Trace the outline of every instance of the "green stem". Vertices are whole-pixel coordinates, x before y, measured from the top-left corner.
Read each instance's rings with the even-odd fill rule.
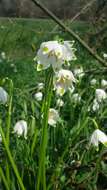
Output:
[[[12,98],[13,88],[13,84],[12,80],[8,80],[10,81],[10,86],[9,87],[10,91],[9,94],[10,98],[9,99],[9,104],[8,113],[7,122],[6,135],[6,139],[9,147],[10,132],[11,119],[12,107]]]
[[[43,114],[42,133],[42,135],[40,147],[40,152],[39,167],[38,171],[37,186],[37,190],[40,190],[40,184],[44,185],[43,186],[43,190],[46,190],[46,178],[45,163],[46,151],[48,139],[48,134],[47,130],[48,122],[48,116],[51,100],[52,91],[53,85],[53,74],[51,70],[49,70],[49,75],[48,73],[47,78],[45,86],[45,90],[46,90],[44,99],[42,108]]]
[[[6,124],[6,140],[8,144],[9,147],[9,145],[10,141],[9,143],[10,139],[10,133],[11,119],[12,106],[12,102],[13,90],[13,83],[11,79],[7,78],[4,78],[6,79],[4,80],[9,82],[9,101],[8,110]],[[7,158],[6,160],[6,176],[8,183],[9,188],[10,186],[11,181],[10,178],[10,170]]]
[[[3,171],[1,167],[0,168],[0,177],[2,178],[4,185],[6,189],[7,190],[9,190],[9,187],[6,179]]]
[[[2,138],[3,143],[5,148],[10,162],[16,176],[18,181],[21,188],[21,190],[25,190],[25,188],[22,181],[19,173],[16,165],[14,161],[10,151],[9,148],[8,144],[4,135],[4,133],[1,126],[1,122],[0,125],[0,131]]]
[[[35,132],[31,146],[31,155],[32,157],[35,149],[35,147],[37,140],[38,134],[38,130],[36,124],[35,119],[36,118],[32,117],[32,121],[31,128],[33,130],[35,130]]]

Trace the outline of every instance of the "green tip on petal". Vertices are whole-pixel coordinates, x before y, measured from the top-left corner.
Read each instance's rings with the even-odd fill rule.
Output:
[[[43,65],[42,64],[38,64],[37,67],[37,71],[39,71],[43,70]]]
[[[59,96],[63,96],[65,91],[63,88],[61,88],[58,93],[61,95]]]
[[[48,47],[43,47],[43,52],[47,53],[49,51]]]
[[[37,61],[37,56],[35,56],[33,60],[33,61]]]
[[[107,146],[107,142],[105,142],[103,143],[106,148]]]

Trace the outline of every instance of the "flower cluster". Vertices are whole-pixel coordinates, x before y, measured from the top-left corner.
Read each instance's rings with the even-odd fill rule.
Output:
[[[92,106],[92,110],[95,112],[99,110],[102,106],[103,104],[104,106],[105,101],[107,98],[107,91],[106,93],[107,85],[107,80],[104,79],[98,80],[94,78],[92,80],[91,78],[90,84],[93,89],[95,89],[95,93],[93,102]],[[90,106],[89,109],[90,110],[91,110]]]
[[[40,47],[40,48],[37,53],[37,56],[33,59],[37,61],[37,71],[39,71],[47,69],[50,67],[53,69],[54,75],[53,85],[57,95],[61,97],[65,94],[66,91],[73,88],[73,83],[77,82],[71,70],[63,69],[63,65],[68,63],[68,62],[76,59],[75,53],[74,55],[75,50],[73,47],[73,43],[75,42],[67,41],[61,41],[63,42],[55,41],[49,41],[47,42],[43,42]],[[57,120],[58,122],[59,116],[58,111],[52,108],[49,111],[49,113],[48,124],[52,126],[56,125]],[[39,101],[40,101],[42,100],[42,96],[41,92],[39,92],[35,94],[35,98]],[[63,101],[59,98],[58,103],[57,101],[57,106],[61,107],[62,105],[63,107]]]
[[[69,41],[63,41],[62,43],[57,41],[50,41],[46,42],[43,42],[41,45],[39,51],[38,49],[36,60],[37,58],[37,71],[40,71],[46,69],[51,66],[52,66],[53,69],[56,73],[56,71],[61,69],[62,65],[65,61],[69,61],[77,59],[76,58],[74,52],[74,48],[73,50],[72,45],[74,44]]]
[[[36,58],[37,62],[37,71],[45,70],[46,69],[50,67],[52,67],[54,72],[55,72],[54,79],[54,89],[55,89],[57,94],[61,96],[71,87],[72,88],[74,82],[76,81],[74,77],[72,72],[70,70],[66,70],[62,68],[62,65],[66,62],[68,62],[76,59],[76,57],[74,53],[73,42],[69,41],[57,42],[59,41],[50,41],[46,42],[43,42],[41,45],[39,50],[38,50]]]

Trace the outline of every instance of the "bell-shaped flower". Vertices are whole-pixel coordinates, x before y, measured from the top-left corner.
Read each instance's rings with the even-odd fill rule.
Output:
[[[66,41],[65,41],[62,43],[61,43],[57,41],[49,41],[47,42],[43,42],[41,45],[39,50],[38,50],[36,59],[37,61],[37,71],[40,71],[46,69],[51,66],[52,66],[53,70],[56,71],[60,69],[61,69],[62,65],[65,61],[69,61],[74,59],[75,55],[74,57],[74,51],[71,45],[71,48],[70,46],[70,42]]]
[[[44,86],[44,83],[40,82],[42,83],[38,83],[37,88],[39,90],[43,90]]]
[[[106,60],[107,58],[107,53],[103,53],[103,56]]]
[[[84,71],[82,67],[78,67],[80,68],[75,68],[74,71],[74,75],[80,79],[81,78],[85,75]]]
[[[106,147],[107,145],[107,135],[105,133],[98,129],[96,129],[92,134],[90,141],[90,144],[95,145],[93,146],[98,147],[99,143],[99,142],[105,145]]]
[[[97,80],[93,78],[90,82],[91,85],[94,86],[96,85],[97,81]]]
[[[66,91],[73,86],[73,82],[76,82],[76,78],[75,80],[73,73],[69,70],[67,70],[61,69],[60,71],[56,73],[54,80],[54,86],[58,95],[63,96]]]
[[[107,80],[102,79],[101,82],[101,87],[103,88],[107,87]]]
[[[77,59],[74,53],[75,51],[75,49],[73,47],[74,41],[70,42],[72,41],[63,41],[62,47],[63,53],[63,60],[66,61],[76,60]]]
[[[75,103],[79,103],[81,101],[81,97],[78,93],[74,93],[72,96],[72,101]]]
[[[19,137],[23,135],[24,135],[24,138],[27,139],[27,122],[23,120],[21,120],[17,122],[14,127],[14,134],[15,132],[18,136]]]
[[[63,107],[64,103],[62,99],[59,98],[59,100],[58,98],[56,103],[58,107]]]
[[[34,94],[34,96],[37,101],[41,101],[43,97],[43,96],[42,92],[38,92]]]
[[[96,89],[95,94],[95,96],[98,102],[101,102],[107,98],[107,96],[106,92],[102,89]]]
[[[52,126],[55,126],[57,122],[59,119],[59,115],[58,111],[52,108],[50,108],[49,111],[48,120],[48,124]]]
[[[100,106],[99,102],[95,99],[94,98],[92,109],[94,112],[99,110]]]
[[[7,103],[8,99],[8,94],[1,86],[0,89],[0,103],[4,104]]]

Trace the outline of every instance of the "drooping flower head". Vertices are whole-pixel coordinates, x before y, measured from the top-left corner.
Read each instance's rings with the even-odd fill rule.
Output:
[[[90,141],[90,145],[91,144],[97,147],[98,147],[99,143],[100,142],[106,146],[107,146],[107,135],[105,133],[98,129],[96,129],[92,134]]]
[[[107,80],[102,79],[101,82],[101,87],[103,88],[107,87]]]
[[[74,41],[63,41],[63,43],[61,44],[63,51],[63,61],[67,61],[76,60],[76,57],[74,53],[75,52],[75,48],[73,48]]]
[[[106,60],[107,58],[107,53],[103,53],[103,56]]]
[[[95,94],[95,96],[98,102],[101,102],[107,98],[107,96],[106,92],[102,89],[96,89]]]
[[[8,94],[1,86],[0,89],[0,103],[4,104],[7,103],[8,99]]]
[[[56,41],[50,41],[46,42],[43,42],[40,47],[40,48],[37,53],[37,70],[40,71],[46,69],[51,66],[52,66],[53,70],[56,71],[60,69],[61,69],[62,64],[66,61],[70,61],[75,59],[74,51],[72,47],[72,43],[71,45],[69,41],[64,41],[63,43]]]
[[[58,95],[63,96],[64,93],[71,87],[72,87],[74,81],[75,83],[76,81],[73,74],[70,70],[66,70],[62,69],[60,71],[56,73],[54,81],[54,86]]]
[[[58,111],[52,108],[50,108],[49,111],[48,120],[48,124],[52,126],[55,126],[57,122],[59,119],[59,115]]]
[[[74,93],[72,96],[72,101],[75,103],[79,103],[81,101],[81,97],[78,93]]]
[[[59,98],[59,100],[58,98],[56,103],[58,107],[62,107],[64,104],[63,100]]]
[[[98,103],[97,99],[94,99],[92,107],[92,109],[94,112],[99,110],[100,106],[99,101]]]
[[[90,83],[92,86],[96,85],[97,81],[94,77],[90,82]]]
[[[85,75],[84,71],[82,67],[78,67],[80,68],[75,68],[74,71],[74,75],[80,79],[81,78]]]
[[[42,83],[38,83],[37,87],[38,91],[41,90],[43,90],[44,86],[44,83],[40,82]]]
[[[15,132],[18,136],[19,137],[23,135],[24,135],[25,140],[27,137],[27,122],[23,120],[21,120],[17,122],[14,127],[14,134]]]
[[[37,101],[41,101],[43,97],[43,93],[42,92],[38,92],[34,94],[34,96]]]

